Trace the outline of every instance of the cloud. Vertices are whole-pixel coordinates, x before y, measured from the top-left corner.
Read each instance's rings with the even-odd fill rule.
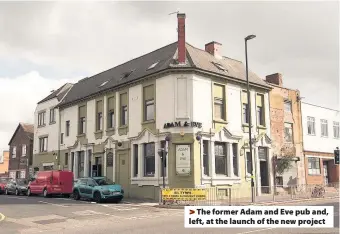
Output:
[[[0,77],[0,108],[1,112],[0,123],[0,153],[4,150],[8,150],[8,143],[19,122],[34,123],[34,112],[38,101],[49,95],[49,92],[58,88],[62,85],[67,82],[73,83],[80,79],[80,77],[76,77],[71,79],[59,79],[59,80],[43,77],[36,71],[32,71],[28,73],[17,77],[8,78],[10,77]]]

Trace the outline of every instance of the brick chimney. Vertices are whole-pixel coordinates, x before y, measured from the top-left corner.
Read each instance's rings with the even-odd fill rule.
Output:
[[[221,47],[222,49],[222,44],[214,41],[211,42],[206,44],[205,47],[205,51],[209,53],[215,57],[221,59],[222,57],[220,53]]]
[[[278,86],[282,87],[283,82],[282,81],[282,74],[278,73],[274,73],[276,74],[267,75],[266,77],[266,81],[272,84],[278,85]]]
[[[186,60],[186,50],[185,31],[185,21],[186,15],[183,13],[179,13],[177,14],[178,24],[178,61],[180,64],[184,64]]]

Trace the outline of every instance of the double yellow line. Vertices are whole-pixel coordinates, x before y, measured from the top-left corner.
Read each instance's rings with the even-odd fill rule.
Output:
[[[1,212],[0,214],[0,222],[4,220],[5,218],[5,217]]]

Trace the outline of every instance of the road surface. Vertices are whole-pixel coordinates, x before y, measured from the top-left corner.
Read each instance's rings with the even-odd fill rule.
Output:
[[[146,203],[135,203],[107,204],[109,203],[99,204],[93,203],[86,201],[76,201],[64,198],[50,198],[0,195],[0,234],[26,234],[41,233],[58,234],[62,233],[71,234],[100,234],[104,233],[135,234],[148,234],[152,233],[173,234],[182,234],[191,233],[196,234],[211,233],[215,234],[219,233],[238,234],[259,233],[263,234],[314,233],[339,233],[339,203],[336,198],[317,202],[302,202],[288,205],[311,205],[334,206],[334,228],[322,229],[305,229],[259,228],[255,229],[235,228],[221,229],[217,228],[213,229],[188,229],[184,228],[184,211],[181,209],[166,209],[153,207],[153,204]]]

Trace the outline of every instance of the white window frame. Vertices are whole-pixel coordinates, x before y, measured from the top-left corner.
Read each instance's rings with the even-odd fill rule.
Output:
[[[26,179],[26,171],[22,170],[21,172],[20,170],[20,178],[24,179],[25,177]]]
[[[150,121],[155,119],[154,114],[155,116],[155,110],[154,99],[150,99],[145,101],[144,114],[145,112],[144,117],[145,121]],[[151,111],[151,113],[148,113],[148,111]],[[152,107],[151,108],[151,109],[148,108]]]
[[[317,135],[316,134],[315,131],[315,117],[307,116],[307,134],[313,136]],[[311,132],[309,132],[309,125],[311,125]]]
[[[284,111],[288,113],[292,113],[292,101],[288,100],[285,100],[284,103]],[[288,107],[290,108],[287,108]]]
[[[51,108],[50,111],[50,116],[49,121],[50,119],[50,124],[52,124],[56,122],[56,108]]]
[[[41,127],[46,125],[46,111],[41,111],[43,112],[39,112],[38,115],[38,126]]]
[[[308,157],[307,161],[308,163],[308,175],[321,175],[321,161],[319,157]],[[310,159],[314,161],[314,160],[318,160],[319,168],[313,168],[313,162],[310,162]]]
[[[320,121],[321,133],[321,137],[327,137],[329,136],[328,129],[328,120],[324,119],[321,119]],[[325,129],[325,133],[324,131]]]
[[[48,150],[48,136],[44,136],[46,137],[40,137],[39,140],[39,151],[40,153],[47,152]]]
[[[13,146],[12,151],[12,158],[16,158],[16,146]]]
[[[28,145],[24,144],[22,146],[22,155],[20,156],[25,157],[27,154],[27,146]]]

